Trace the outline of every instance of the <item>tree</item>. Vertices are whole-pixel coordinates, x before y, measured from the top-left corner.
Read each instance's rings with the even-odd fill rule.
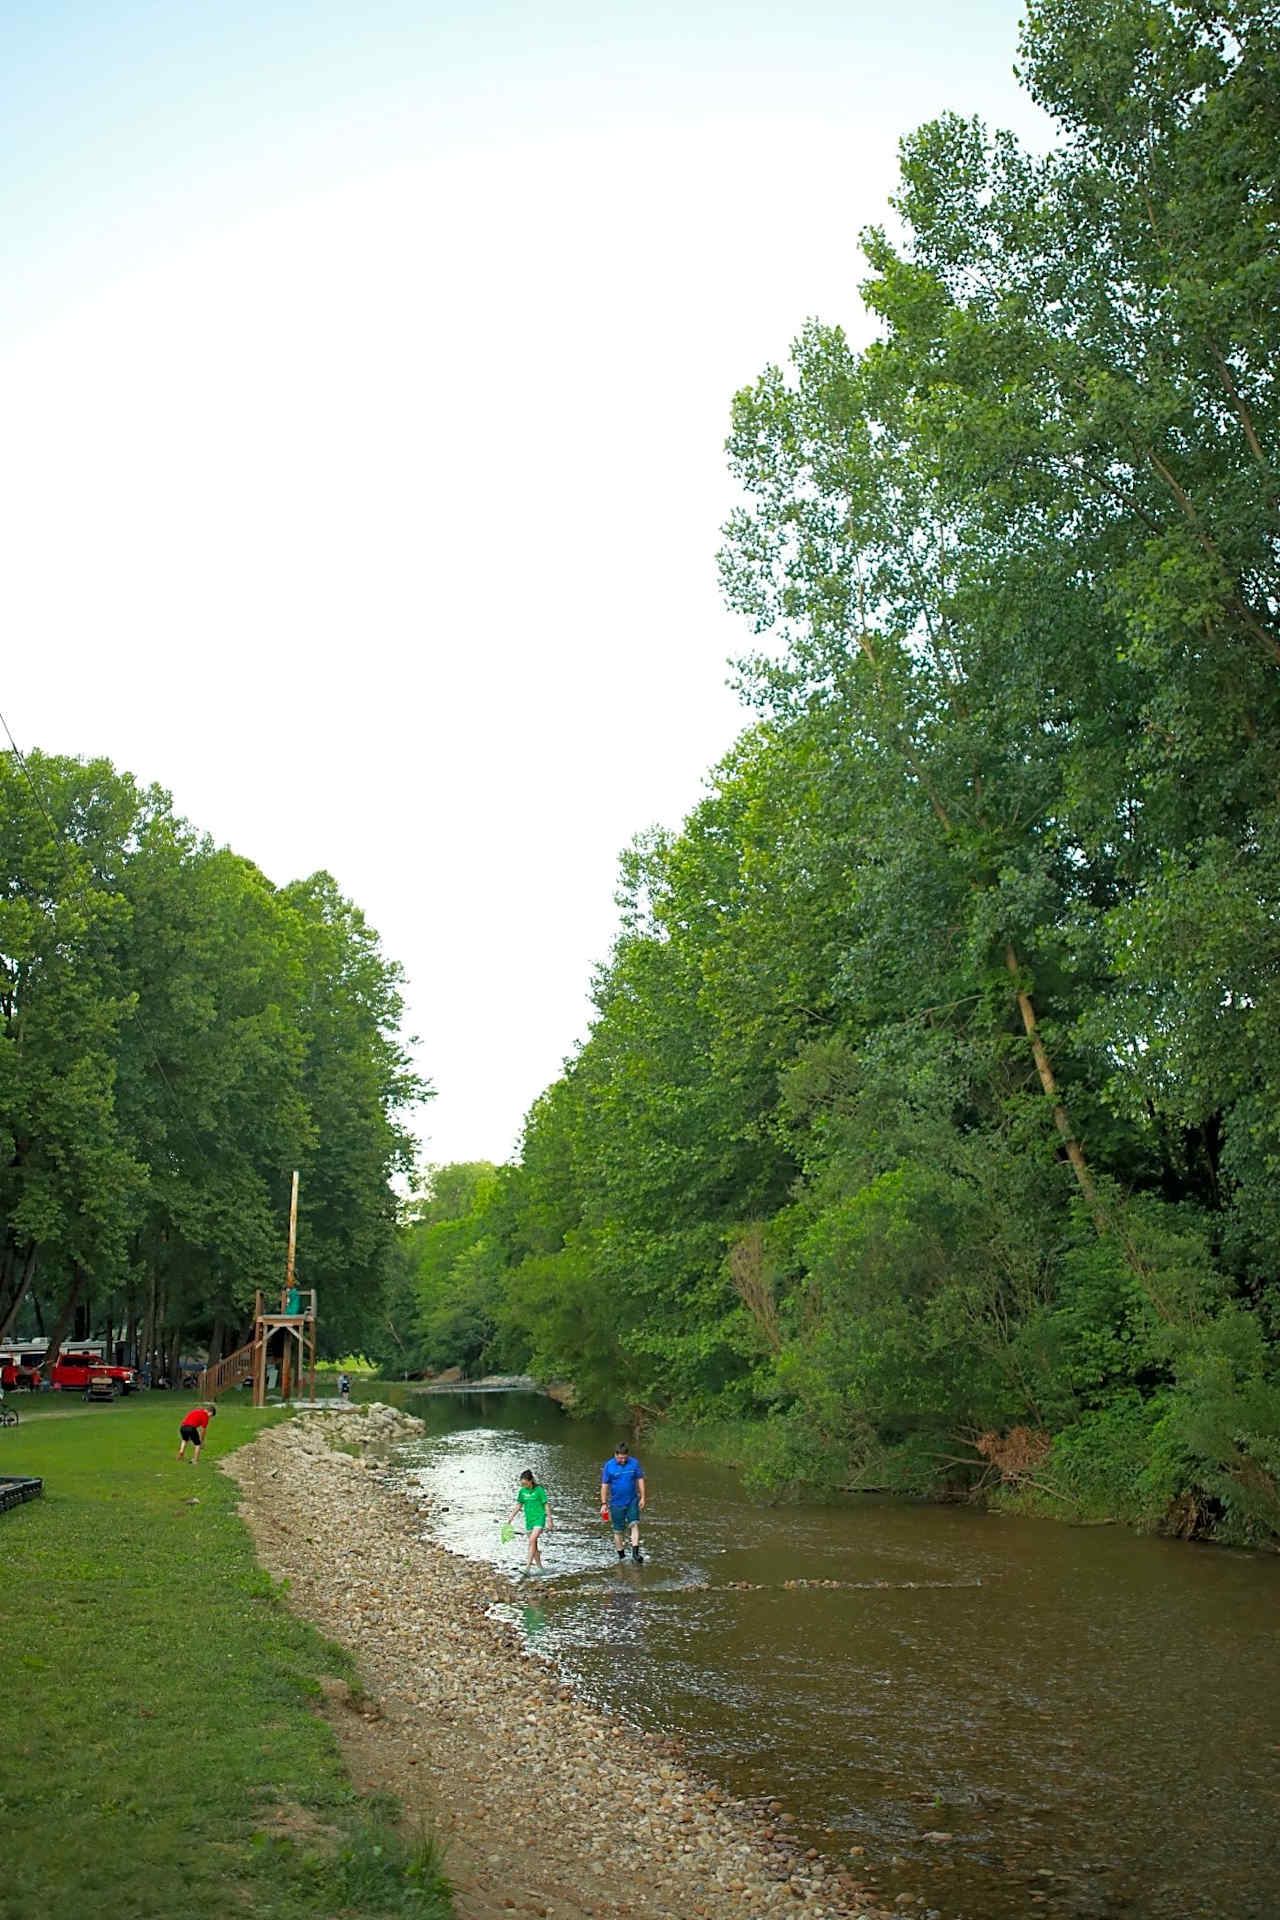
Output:
[[[397,1227],[392,1177],[410,1170],[413,1143],[402,1121],[407,1109],[430,1098],[430,1088],[412,1071],[401,1035],[403,969],[383,955],[379,939],[355,904],[343,898],[329,875],[317,874],[284,890],[283,901],[301,934],[302,996],[298,1033],[303,1047],[298,1091],[307,1119],[298,1152],[306,1200],[299,1207],[298,1268],[309,1283],[323,1288],[322,1338],[328,1351],[337,1354],[356,1348],[375,1309]]]
[[[120,1277],[126,1267],[128,1234],[138,1215],[148,1173],[119,1122],[115,1101],[118,1037],[133,1008],[117,955],[130,919],[120,884],[120,849],[161,802],[100,761],[83,765],[34,754],[23,764],[12,753],[0,757],[0,857],[5,883],[0,905],[0,1328],[7,1327],[38,1273],[70,1312],[91,1270]]]

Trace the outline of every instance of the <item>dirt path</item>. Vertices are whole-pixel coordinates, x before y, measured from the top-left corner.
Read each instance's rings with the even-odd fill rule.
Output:
[[[776,1823],[701,1782],[681,1765],[672,1744],[649,1740],[579,1702],[550,1668],[524,1655],[517,1635],[486,1616],[494,1602],[511,1599],[512,1588],[502,1575],[444,1552],[422,1538],[422,1511],[389,1485],[380,1465],[390,1447],[419,1426],[390,1408],[349,1408],[307,1416],[268,1430],[222,1465],[239,1483],[261,1563],[276,1577],[288,1576],[292,1605],[357,1656],[360,1689],[332,1688],[331,1711],[356,1785],[393,1793],[413,1820],[425,1817],[442,1839],[461,1920],[496,1920],[514,1913],[566,1920],[608,1915],[613,1920],[761,1920],[802,1909],[810,1919],[885,1911],[859,1899],[860,1888],[787,1843],[785,1815]]]

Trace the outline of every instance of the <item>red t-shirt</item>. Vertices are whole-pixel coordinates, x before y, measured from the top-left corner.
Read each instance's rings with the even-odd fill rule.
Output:
[[[181,1424],[186,1427],[194,1427],[206,1429],[209,1422],[209,1414],[204,1408],[197,1408],[188,1414]]]

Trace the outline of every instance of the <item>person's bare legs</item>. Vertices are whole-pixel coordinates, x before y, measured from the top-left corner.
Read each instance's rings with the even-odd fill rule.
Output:
[[[542,1568],[543,1564],[540,1552],[540,1540],[543,1529],[538,1526],[530,1531],[529,1540],[528,1566]]]

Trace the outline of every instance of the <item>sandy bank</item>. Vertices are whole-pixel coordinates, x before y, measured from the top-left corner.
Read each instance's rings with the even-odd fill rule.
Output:
[[[850,1914],[882,1915],[853,1882],[787,1844],[785,1828],[698,1780],[667,1745],[647,1739],[577,1701],[549,1666],[524,1656],[516,1634],[486,1616],[492,1604],[512,1598],[513,1585],[493,1569],[452,1556],[422,1538],[423,1510],[392,1486],[382,1464],[394,1443],[418,1430],[418,1423],[390,1408],[348,1408],[303,1417],[270,1430],[223,1464],[239,1483],[261,1564],[278,1578],[288,1576],[293,1606],[356,1655],[362,1690],[335,1689],[333,1715],[356,1785],[393,1793],[413,1816],[426,1815],[446,1845],[446,1869],[457,1890],[460,1920],[524,1913],[562,1920],[608,1915],[650,1920],[756,1920],[803,1911],[813,1920]],[[902,1897],[895,1910],[923,1913],[926,1903]]]

